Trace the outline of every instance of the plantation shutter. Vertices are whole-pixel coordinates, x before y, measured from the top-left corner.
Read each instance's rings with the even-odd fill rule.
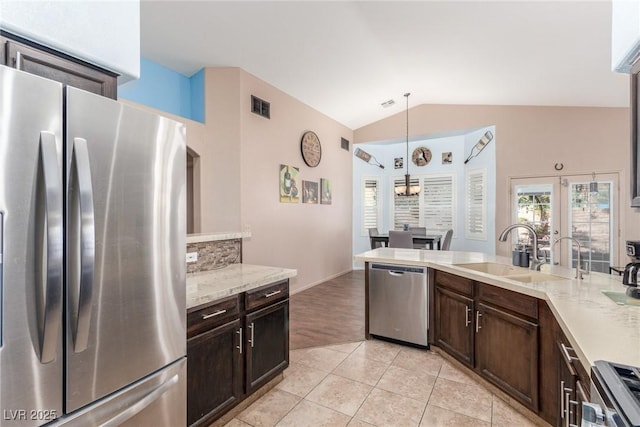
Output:
[[[466,237],[470,239],[486,240],[486,175],[483,169],[478,171],[471,171],[467,173],[466,178],[466,195],[467,199],[466,208]]]
[[[396,195],[395,190],[400,187],[404,187],[405,181],[404,177],[394,179],[394,219],[393,230],[403,230],[404,224],[408,224],[411,227],[418,227],[420,215],[419,195],[412,196]],[[410,185],[413,186],[419,184],[419,179],[415,178],[411,178]]]
[[[455,198],[454,177],[451,175],[440,175],[436,176],[427,176],[423,178],[422,183],[421,193],[423,200],[423,207],[422,211],[423,225],[430,232],[440,233],[444,234],[448,229],[453,229],[454,217]]]
[[[368,235],[368,228],[378,228],[379,224],[379,213],[381,205],[380,204],[379,189],[380,187],[378,178],[363,178],[362,199],[362,216],[361,220],[362,226],[362,235]]]

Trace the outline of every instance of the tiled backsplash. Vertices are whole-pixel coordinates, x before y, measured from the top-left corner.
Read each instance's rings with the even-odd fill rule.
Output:
[[[187,243],[187,253],[198,252],[197,261],[192,263],[187,263],[187,273],[192,273],[213,270],[225,267],[230,264],[241,263],[242,259],[242,239],[239,238],[224,240],[216,240],[194,243]]]

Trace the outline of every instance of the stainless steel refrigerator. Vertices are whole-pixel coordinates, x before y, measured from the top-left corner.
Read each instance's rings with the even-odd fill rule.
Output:
[[[185,240],[185,129],[181,123],[108,99],[23,72],[0,65],[0,401],[2,426],[81,425],[180,426],[186,423]]]

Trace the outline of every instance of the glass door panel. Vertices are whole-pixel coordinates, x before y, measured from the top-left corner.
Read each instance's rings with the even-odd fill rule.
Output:
[[[582,264],[584,270],[608,273],[610,265],[614,265],[618,259],[618,245],[616,241],[619,226],[618,213],[618,174],[600,174],[595,177],[591,175],[576,175],[557,177],[515,178],[511,179],[512,197],[512,222],[530,224],[537,231],[539,256],[551,264],[576,267],[578,246],[571,240],[564,240],[554,246],[553,242],[560,237],[571,237],[580,241]],[[532,244],[527,231],[519,228],[515,244]]]
[[[614,232],[613,207],[614,182],[597,180],[586,182],[572,182],[568,185],[570,210],[568,219],[568,223],[571,236],[579,241],[582,247],[581,256],[583,269],[591,271],[604,272],[608,273],[610,265],[613,265],[613,256],[612,249],[616,247],[613,243]],[[570,253],[570,265],[575,268],[577,261],[577,246],[573,243]]]

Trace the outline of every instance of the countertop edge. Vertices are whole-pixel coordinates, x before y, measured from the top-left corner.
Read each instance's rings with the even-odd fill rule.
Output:
[[[233,264],[221,269],[195,273],[187,275],[187,311],[195,310],[200,306],[223,298],[244,292],[279,281],[292,278],[297,276],[297,270],[285,268],[245,264]]]
[[[191,234],[186,236],[186,243],[189,244],[199,243],[213,241],[250,238],[252,233],[248,232],[217,232],[215,233],[203,233]]]

